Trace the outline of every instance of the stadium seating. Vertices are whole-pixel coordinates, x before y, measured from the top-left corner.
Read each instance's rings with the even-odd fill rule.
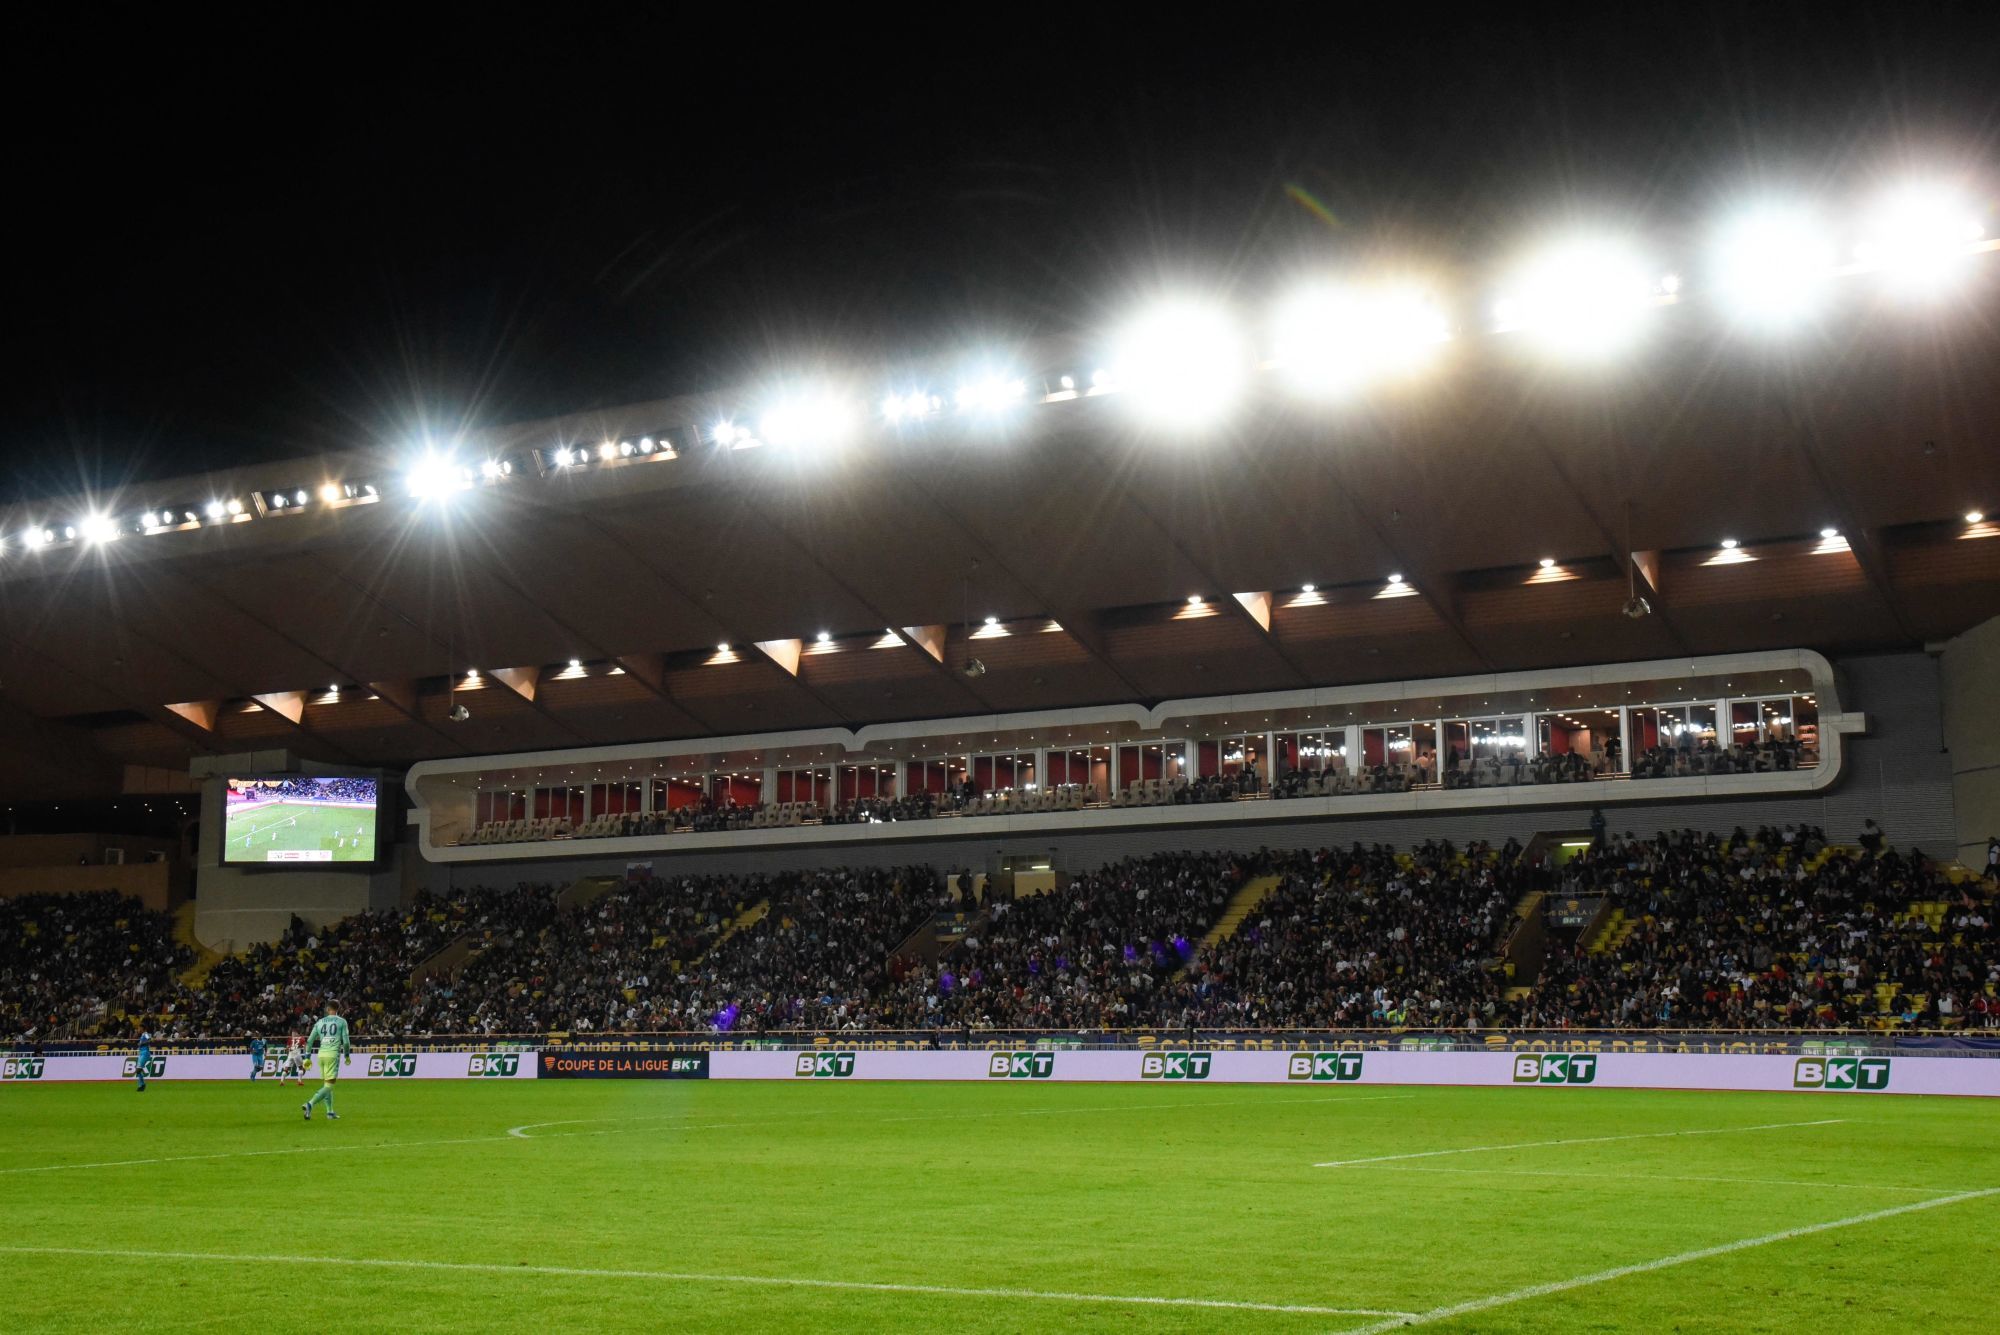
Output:
[[[1991,882],[1899,852],[1829,847],[1815,830],[1762,830],[1721,839],[1685,831],[1642,839],[1614,836],[1559,866],[1549,854],[1429,843],[1401,853],[1381,846],[1257,855],[1162,854],[1082,873],[1042,893],[954,901],[934,868],[635,881],[560,901],[549,886],[420,897],[407,908],[291,931],[186,983],[168,919],[108,895],[0,900],[0,1036],[39,1038],[122,1031],[143,1022],[163,1036],[281,1033],[330,994],[348,1003],[360,1034],[630,1028],[1234,1027],[1960,1028],[2000,1028],[2000,946]],[[1588,929],[1554,929],[1539,977],[1504,978],[1498,955],[1525,912],[1551,899],[1604,902]],[[750,813],[765,820],[802,820],[811,808],[793,803]],[[1014,793],[1021,802],[1078,803],[1082,792]],[[920,931],[937,914],[955,924],[949,934]],[[453,969],[419,969],[450,947]],[[1235,899],[1254,877],[1268,881],[1252,898]]]

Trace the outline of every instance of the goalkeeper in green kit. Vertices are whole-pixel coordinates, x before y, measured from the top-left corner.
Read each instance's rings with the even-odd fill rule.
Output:
[[[338,1015],[335,1003],[328,1001],[324,1015],[307,1035],[307,1051],[317,1050],[319,1071],[323,1083],[309,1101],[301,1105],[304,1118],[309,1122],[312,1118],[314,1105],[324,1102],[328,1119],[337,1121],[338,1115],[334,1109],[334,1087],[338,1077],[340,1065],[351,1058],[350,1030],[347,1022]]]

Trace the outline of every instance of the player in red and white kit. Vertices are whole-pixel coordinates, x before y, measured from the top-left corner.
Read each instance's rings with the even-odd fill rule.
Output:
[[[286,1054],[277,1076],[280,1086],[288,1077],[302,1087],[304,1083],[306,1056],[303,1036],[295,1030],[288,1037]]]

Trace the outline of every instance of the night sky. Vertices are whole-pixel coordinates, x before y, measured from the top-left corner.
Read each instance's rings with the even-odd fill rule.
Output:
[[[15,24],[6,48],[6,388],[0,396],[0,499],[101,488],[238,460],[407,442],[430,433],[730,384],[779,365],[876,360],[1103,325],[1149,287],[1186,278],[1259,300],[1296,272],[1395,256],[1477,273],[1565,219],[1638,227],[1672,246],[1753,187],[1798,191],[1836,211],[1911,170],[1966,181],[1989,205],[2000,176],[2000,5],[1834,7],[1376,6],[1149,8],[1120,21],[1080,19],[1067,8],[840,9],[837,21],[797,20],[788,7],[729,8],[731,27],[676,6],[669,21],[532,26],[487,10],[336,14],[333,27],[94,24],[88,32]]]

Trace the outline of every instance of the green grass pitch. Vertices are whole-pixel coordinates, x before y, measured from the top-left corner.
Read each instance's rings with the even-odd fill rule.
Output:
[[[301,1122],[297,1087],[214,1083],[0,1087],[0,1263],[9,1277],[5,1327],[12,1331],[200,1328],[278,1330],[1381,1331],[1403,1324],[1450,1332],[1992,1331],[1994,1240],[2000,1230],[2000,1112],[1982,1101],[1883,1096],[1292,1087],[661,1082],[346,1083],[338,1122]]]
[[[328,851],[335,862],[374,861],[376,814],[367,809],[300,802],[272,802],[231,807],[225,821],[226,859],[232,862],[264,862],[272,851]]]

